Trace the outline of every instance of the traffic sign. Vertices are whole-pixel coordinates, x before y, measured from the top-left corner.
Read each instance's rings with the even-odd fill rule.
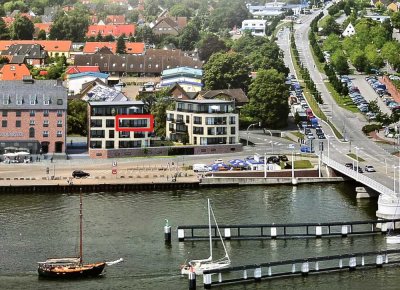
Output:
[[[117,165],[117,161],[113,161],[112,166],[112,167],[116,167]]]

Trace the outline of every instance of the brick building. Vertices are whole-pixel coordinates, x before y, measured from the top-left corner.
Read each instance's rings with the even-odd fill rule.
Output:
[[[0,81],[0,154],[4,153],[9,148],[27,149],[31,154],[46,153],[65,153],[66,129],[67,101],[67,91],[62,85],[61,81],[49,80],[34,80],[31,78],[26,78],[21,81]]]

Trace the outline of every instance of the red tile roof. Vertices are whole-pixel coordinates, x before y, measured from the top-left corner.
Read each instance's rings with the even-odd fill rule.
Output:
[[[5,64],[0,70],[0,80],[22,80],[24,75],[25,76],[30,75],[30,71],[29,70],[25,64]]]
[[[83,53],[95,53],[102,48],[105,47],[109,48],[115,55],[116,51],[116,42],[86,42],[84,47],[83,49]]]
[[[50,30],[52,23],[34,23],[35,31],[36,29],[38,33],[40,30],[44,30],[46,33],[47,35],[50,31]]]
[[[127,54],[144,54],[145,50],[145,44],[142,42],[127,42],[125,43],[126,47],[126,50],[125,50]]]
[[[92,37],[90,36],[96,37],[99,33],[103,36],[111,35],[117,38],[123,34],[127,37],[135,34],[135,25],[133,24],[118,24],[114,25],[90,25],[86,34],[87,37]]]
[[[87,72],[100,72],[99,67],[97,66],[69,66],[66,71],[66,74],[73,74]]]
[[[106,24],[125,24],[125,16],[123,15],[107,15],[105,21]]]
[[[73,41],[67,40],[0,40],[0,51],[2,51],[6,50],[13,44],[38,44],[42,46],[43,46],[46,51],[55,52],[67,52],[71,50],[72,42]]]

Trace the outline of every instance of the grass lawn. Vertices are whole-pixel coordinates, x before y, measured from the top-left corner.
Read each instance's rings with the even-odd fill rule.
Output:
[[[294,161],[294,168],[297,169],[306,169],[313,168],[313,166],[309,160],[298,160]]]
[[[347,156],[355,160],[357,160],[357,155],[353,153],[348,153]],[[361,162],[365,161],[364,159],[358,156],[358,161]]]
[[[299,138],[303,139],[304,138],[304,134],[301,133],[297,131],[291,131],[290,133],[294,135]]]

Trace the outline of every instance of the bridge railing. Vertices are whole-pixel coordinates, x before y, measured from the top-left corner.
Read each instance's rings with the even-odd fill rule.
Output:
[[[321,161],[330,167],[350,177],[359,182],[364,184],[370,188],[382,194],[386,194],[388,195],[395,196],[395,194],[393,190],[378,182],[371,178],[360,173],[355,170],[351,169],[340,163],[327,157],[326,155],[322,155],[321,157]]]

